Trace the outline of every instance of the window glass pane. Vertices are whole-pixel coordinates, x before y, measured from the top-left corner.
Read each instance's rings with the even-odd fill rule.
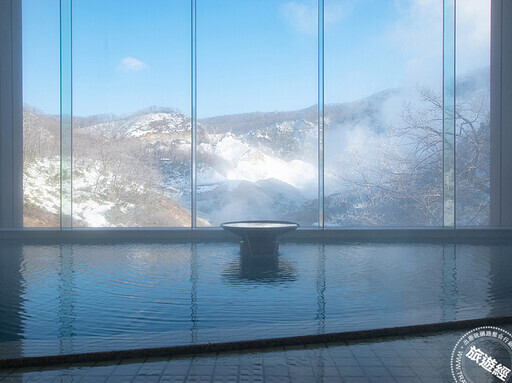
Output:
[[[22,28],[23,44],[23,154],[24,161],[23,178],[23,226],[28,227],[58,227],[60,223],[60,146],[59,109],[60,97],[59,82],[60,74],[59,0],[49,0],[42,2],[38,0],[24,0],[22,4],[23,24]]]
[[[190,2],[186,0],[166,1],[111,0],[107,1],[91,0],[73,2],[73,202],[73,223],[75,227],[122,226],[190,226],[190,210]]]
[[[476,0],[457,0],[457,87],[456,152],[456,172],[457,176],[456,203],[456,212],[457,226],[480,226],[489,224],[490,176],[490,37],[490,14],[491,6],[490,1]]]
[[[355,1],[325,0],[325,190],[325,219],[327,225],[340,226],[422,226],[441,225],[443,221],[442,187],[442,102],[443,2],[438,0],[410,1]]]
[[[309,227],[318,221],[317,196],[317,59],[317,3],[310,0],[290,1],[260,0],[197,0],[198,153],[198,184],[197,195],[198,225],[207,224],[217,225],[222,222],[232,220],[265,219],[292,220]]]

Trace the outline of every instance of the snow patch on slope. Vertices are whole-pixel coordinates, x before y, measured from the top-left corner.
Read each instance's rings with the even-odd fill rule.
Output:
[[[23,188],[24,190],[24,201],[35,205],[51,213],[58,214],[60,210],[60,161],[58,157],[51,157],[49,158],[37,159],[31,162],[24,170]]]

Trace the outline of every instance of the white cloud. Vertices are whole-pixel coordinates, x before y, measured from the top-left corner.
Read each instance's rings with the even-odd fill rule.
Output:
[[[300,3],[296,1],[291,1],[282,5],[281,10],[286,19],[291,26],[298,31],[304,33],[316,33],[318,28],[317,19],[318,17],[317,8],[310,4]]]
[[[336,0],[332,1],[324,2],[324,24],[333,24],[338,22],[347,17],[351,12],[356,2],[360,0]]]
[[[127,72],[132,71],[140,71],[144,69],[148,66],[147,64],[135,58],[131,57],[127,57],[121,60],[121,62],[120,67],[119,65],[120,70]]]
[[[311,34],[317,33],[318,29],[318,7],[316,1],[308,0],[293,0],[285,3],[281,6],[281,12],[291,27],[302,33]],[[342,2],[338,0],[339,1],[330,1],[325,5],[324,14],[324,24],[330,24],[335,23],[346,17],[353,5],[357,0],[351,0]]]

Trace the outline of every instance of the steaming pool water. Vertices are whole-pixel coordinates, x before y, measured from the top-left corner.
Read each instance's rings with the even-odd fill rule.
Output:
[[[256,265],[247,264],[234,243],[171,244],[167,243],[88,244],[60,244],[56,245],[5,243],[0,245],[0,358],[191,344],[202,342],[230,341],[358,330],[512,315],[512,244],[489,245],[398,243],[352,243],[320,244],[283,242],[277,260]]]

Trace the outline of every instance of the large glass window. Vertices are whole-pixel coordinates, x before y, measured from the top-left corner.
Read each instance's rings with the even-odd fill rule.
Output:
[[[197,5],[197,49],[198,175],[197,202],[198,216],[214,226],[224,221],[243,219],[284,219],[296,221],[305,226],[311,226],[318,220],[317,199],[317,13],[317,1],[297,2],[268,0],[198,0]]]
[[[457,226],[474,226],[489,225],[490,204],[490,14],[491,6],[490,1],[472,0],[457,0],[457,107],[456,130],[456,208]]]
[[[62,1],[73,6],[69,25],[62,23],[58,0],[23,0],[24,185],[24,226],[58,227],[71,208],[74,227],[189,227],[195,221],[197,226],[215,226],[227,220],[274,219],[298,221],[302,226],[432,226],[453,225],[453,211],[458,226],[489,225],[490,1],[456,0],[456,23],[442,23],[445,10],[453,10],[454,0],[388,1],[358,0],[154,0]],[[447,132],[446,117],[454,114],[446,102],[455,99],[455,156],[453,152],[453,131]],[[64,121],[63,147],[69,149],[60,158],[60,118]],[[455,87],[447,97],[447,84],[456,72]],[[455,47],[446,44],[456,27]],[[61,42],[69,55],[61,63]],[[69,84],[61,81],[62,74],[69,75]]]
[[[374,1],[366,0],[355,2],[325,0],[325,189],[325,219],[327,225],[346,226],[422,226],[443,225],[442,180],[442,135],[443,1]]]
[[[190,2],[185,0],[177,1],[93,1],[73,1],[73,226],[190,226],[190,151],[191,147],[190,98]]]
[[[60,103],[59,76],[59,59],[60,55],[59,36],[59,0],[50,0],[43,2],[36,0],[23,0],[23,25],[23,158],[24,162],[23,173],[23,226],[28,227],[58,227],[60,223],[60,154],[59,107]]]

